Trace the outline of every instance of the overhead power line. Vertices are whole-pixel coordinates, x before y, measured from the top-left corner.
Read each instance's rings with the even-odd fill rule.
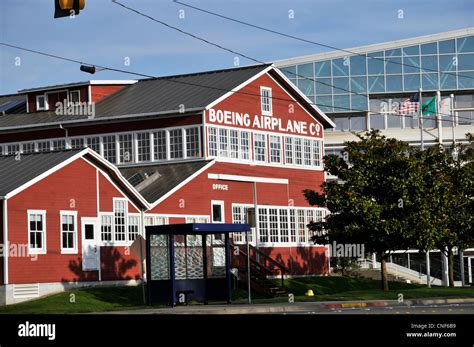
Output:
[[[204,38],[183,30],[151,16],[134,8],[128,6],[122,3],[117,0],[113,0],[112,2],[140,16],[144,17],[171,29],[179,32],[185,35],[193,38],[200,41],[223,50],[250,60],[257,63],[262,64],[267,64],[267,63],[258,59],[228,48]],[[363,96],[367,98],[371,97],[367,94],[352,92],[348,89],[337,87],[331,84],[323,83],[314,79],[294,73],[290,73],[304,79],[310,80],[317,83],[321,83],[330,87],[348,92],[349,93]],[[352,110],[356,112],[367,112],[367,110],[362,111],[354,109],[337,106],[325,106],[328,107],[343,109]],[[452,116],[448,114],[436,113],[441,115]],[[378,99],[387,101],[389,99]]]
[[[295,40],[342,52],[363,57],[368,59],[382,61],[388,63],[424,70],[428,72],[442,73],[438,70],[414,65],[390,60],[380,57],[371,56],[345,49],[299,37],[279,31],[267,28],[248,22],[234,18],[202,8],[177,0],[173,0],[173,2],[200,12],[204,13],[230,21],[281,36]],[[459,76],[465,78],[474,79],[472,76],[463,75],[453,72],[441,72],[444,74]]]
[[[221,91],[226,93],[231,92],[236,94],[240,94],[260,98],[260,94],[236,90],[232,90],[211,86],[183,81],[172,77],[160,77],[133,71],[114,68],[102,65],[94,64],[93,63],[66,57],[55,54],[44,52],[11,44],[0,42],[0,45],[24,51],[31,53],[77,64],[82,65],[96,66],[102,70],[106,70],[116,72],[143,77],[154,79],[162,78],[174,83]],[[380,113],[371,111],[351,108],[340,106],[334,106],[309,102],[310,105],[320,107],[331,107],[343,110],[372,114],[380,114]],[[432,120],[432,117],[404,114],[389,114],[395,116],[426,120]],[[295,100],[287,98],[276,97],[272,96],[271,100],[277,100],[294,103]],[[450,118],[442,121],[445,122],[453,122]],[[463,119],[470,120],[470,118],[458,117],[458,119]]]

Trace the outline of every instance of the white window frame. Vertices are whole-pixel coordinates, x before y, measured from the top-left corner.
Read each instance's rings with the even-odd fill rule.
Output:
[[[100,243],[104,245],[112,245],[114,242],[115,221],[115,214],[112,212],[103,212],[99,214],[100,232]],[[112,218],[111,219],[111,225],[110,223],[111,231],[111,240],[103,240],[102,237],[102,226],[103,226],[102,222],[102,218],[103,216]]]
[[[129,240],[128,239],[128,200],[124,198],[113,198],[113,223],[114,227],[113,231],[112,242],[115,244],[127,244]],[[116,208],[115,210],[116,201],[117,202],[123,202],[124,204],[124,240],[117,240],[116,235],[116,231],[117,225],[115,221]]]
[[[49,107],[47,94],[36,95],[36,110],[39,111],[45,111],[49,110]],[[39,98],[43,98],[44,100],[44,107],[40,107],[39,104]]]
[[[28,253],[31,254],[46,254],[47,252],[46,235],[46,210],[27,210],[27,214],[28,218],[27,217],[28,227]],[[30,230],[31,215],[34,215],[41,215],[42,217],[43,224],[42,237],[42,247],[41,249],[35,248],[31,248],[31,232],[38,232]]]
[[[77,211],[62,211],[61,209],[60,214],[60,238],[61,254],[78,254],[78,224],[77,215],[78,215]],[[72,216],[73,218],[73,223],[74,227],[73,234],[73,248],[64,248],[63,245],[63,233],[67,232],[71,232],[69,231],[65,231],[61,228],[63,228],[62,218],[66,216]]]
[[[141,221],[140,214],[136,213],[128,213],[127,219],[127,241],[133,243],[139,236],[143,236],[142,235],[141,229],[142,231],[141,225]],[[137,227],[137,231],[135,239],[132,240],[130,237],[130,228],[131,226],[135,226]],[[132,224],[130,221],[132,218],[136,220],[137,223],[136,224]]]
[[[224,201],[220,200],[211,200],[211,222],[215,224],[221,224],[225,223],[225,205]],[[214,221],[214,211],[213,207],[216,205],[217,205],[221,207],[221,212],[222,220],[220,221]]]
[[[268,87],[261,86],[260,88],[260,92],[261,98],[260,97],[261,105],[261,111],[262,115],[268,116],[272,116],[272,88]],[[266,104],[265,102],[267,98],[268,100],[268,110],[265,109]],[[268,92],[268,96],[264,96],[264,92]]]
[[[275,164],[280,164],[283,162],[283,158],[282,147],[283,149],[282,142],[282,136],[280,135],[272,134],[268,136],[269,152],[269,162]],[[272,158],[272,150],[277,150],[272,148],[272,138],[274,138],[278,139],[279,147],[279,152],[278,157],[279,155],[279,159],[278,161],[274,161]]]
[[[254,161],[260,163],[268,163],[268,139],[267,134],[258,132],[255,132],[253,135],[253,145]],[[263,136],[264,150],[264,160],[257,160],[257,155],[256,136]]]
[[[72,105],[80,104],[81,102],[81,97],[80,90],[73,90],[69,91],[69,104]],[[73,102],[73,94],[77,94],[78,98],[77,97],[78,101],[77,102]]]

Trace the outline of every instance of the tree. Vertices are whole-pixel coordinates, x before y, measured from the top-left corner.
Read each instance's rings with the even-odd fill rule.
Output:
[[[474,148],[472,135],[467,135],[468,143],[452,147],[450,152],[442,150],[438,145],[416,154],[420,167],[420,176],[422,184],[417,185],[412,192],[412,199],[416,202],[413,209],[410,213],[411,224],[414,229],[414,236],[413,243],[416,248],[426,251],[437,248],[448,258],[448,278],[450,287],[454,287],[454,255],[453,251],[456,246],[460,250],[473,244],[473,237],[474,185]]]
[[[366,251],[377,254],[381,260],[381,268],[382,290],[388,290],[386,263],[392,251],[403,249],[408,249],[413,241],[412,229],[405,217],[406,213],[412,206],[410,196],[413,186],[419,184],[421,179],[417,168],[418,164],[413,152],[417,151],[405,142],[382,136],[378,130],[373,130],[363,135],[358,135],[359,141],[345,142],[344,159],[334,155],[324,156],[326,171],[338,177],[338,181],[325,182],[322,186],[322,194],[308,189],[303,192],[310,205],[324,206],[331,212],[324,221],[309,224],[309,228],[315,232],[313,240],[317,243],[363,244]]]

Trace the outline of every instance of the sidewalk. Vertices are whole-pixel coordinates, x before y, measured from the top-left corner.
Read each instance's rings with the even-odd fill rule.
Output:
[[[180,306],[164,308],[155,308],[135,310],[106,312],[105,314],[163,314],[167,315],[172,314],[208,314],[212,315],[221,314],[254,314],[295,313],[308,313],[326,311],[339,308],[378,307],[382,306],[407,307],[414,305],[432,305],[453,304],[474,303],[474,298],[434,298],[432,299],[417,299],[407,300],[400,304],[397,300],[380,300],[358,301],[340,301],[318,302],[275,303],[265,304],[253,304],[249,305],[245,304],[217,305],[198,305]]]

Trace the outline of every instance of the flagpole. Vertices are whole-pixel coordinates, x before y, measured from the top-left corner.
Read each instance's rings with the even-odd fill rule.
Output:
[[[442,123],[441,106],[440,108],[441,102],[441,95],[439,89],[436,94],[436,116],[438,128],[438,141],[441,146],[443,145]]]
[[[423,106],[422,99],[422,88],[419,88],[419,114],[420,130],[421,148],[422,152],[424,149],[423,132],[423,128],[422,111],[422,104]]]
[[[455,131],[455,122],[454,103],[454,94],[450,94],[450,109],[452,124],[452,136],[453,148],[456,144]]]

